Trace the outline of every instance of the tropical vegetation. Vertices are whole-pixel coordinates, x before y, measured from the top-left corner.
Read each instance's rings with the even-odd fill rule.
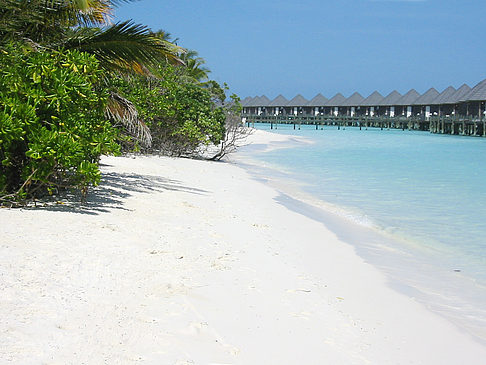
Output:
[[[126,1],[92,0],[0,0],[0,203],[20,204],[47,194],[55,194],[66,188],[76,189],[85,195],[89,186],[96,185],[100,182],[99,160],[102,154],[130,152],[159,153],[178,156],[200,157],[209,146],[218,146],[217,153],[206,157],[219,158],[224,155],[228,134],[227,124],[238,111],[238,98],[233,95],[228,108],[226,93],[227,88],[210,79],[204,60],[196,52],[178,47],[166,31],[155,31],[131,21],[112,23],[113,8]]]
[[[24,49],[20,44],[3,47],[0,59],[0,102],[2,106],[0,113],[0,193],[4,199],[11,198],[21,199],[47,192],[52,193],[61,187],[75,186],[84,192],[89,184],[97,184],[101,178],[97,164],[99,156],[104,153],[116,153],[120,149],[116,142],[117,132],[103,116],[108,97],[107,91],[96,87],[103,74],[95,57],[78,51],[55,52],[36,52]]]
[[[143,76],[133,76],[129,79],[120,77],[112,80],[112,85],[116,92],[123,95],[138,107],[139,117],[147,123],[152,135],[150,151],[176,156],[192,156],[197,155],[200,147],[207,146],[211,144],[218,144],[223,138],[225,115],[222,107],[216,107],[213,101],[213,95],[210,89],[193,82],[181,82],[182,76],[177,75],[174,67],[166,65],[158,70],[159,77],[148,82]]]

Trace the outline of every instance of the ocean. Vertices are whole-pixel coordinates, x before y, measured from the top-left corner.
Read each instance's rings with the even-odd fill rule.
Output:
[[[303,126],[295,131],[292,125],[279,125],[277,129],[270,130],[270,124],[254,124],[259,129],[306,138],[268,146],[256,145],[245,146],[238,153],[238,161],[257,177],[276,187],[283,194],[279,201],[291,209],[320,220],[347,242],[352,244],[358,254],[384,272],[391,286],[407,294],[448,319],[480,341],[486,344],[486,138],[479,138],[430,134],[429,132],[390,130],[328,127],[316,130],[314,126]],[[354,234],[350,233],[349,226],[355,227]]]

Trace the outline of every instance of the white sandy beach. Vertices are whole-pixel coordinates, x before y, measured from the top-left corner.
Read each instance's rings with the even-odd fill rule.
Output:
[[[390,288],[384,275],[357,255],[351,245],[341,241],[321,223],[290,210],[276,201],[279,192],[251,178],[245,170],[233,164],[157,157],[107,157],[102,159],[104,180],[85,205],[71,202],[33,209],[0,209],[0,364],[266,364],[441,364],[485,364],[486,347],[416,301]],[[258,132],[251,138],[259,143],[282,137]]]

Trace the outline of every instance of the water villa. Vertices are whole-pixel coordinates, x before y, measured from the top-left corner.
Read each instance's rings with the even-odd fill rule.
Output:
[[[293,124],[294,129],[303,124],[313,124],[317,128],[327,125],[333,125],[339,128],[349,126],[365,127],[396,128],[412,130],[427,130],[433,133],[443,133],[486,137],[486,79],[471,88],[465,84],[457,89],[451,86],[440,92],[432,87],[422,95],[413,89],[402,95],[396,90],[383,97],[377,90],[365,98],[357,92],[348,97],[338,93],[329,99],[320,93],[310,100],[306,100],[301,94],[288,101],[282,94],[278,96],[273,100],[269,100],[266,96],[254,97],[248,97],[242,100],[242,120],[249,125],[256,123],[270,123],[272,129],[280,124]]]

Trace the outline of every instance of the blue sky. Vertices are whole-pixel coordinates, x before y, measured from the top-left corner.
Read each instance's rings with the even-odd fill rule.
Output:
[[[116,21],[130,19],[148,26],[154,30],[164,29],[179,39],[179,45],[199,52],[212,72],[210,77],[219,82],[227,82],[231,90],[242,97],[266,94],[271,99],[281,93],[289,99],[299,93],[308,99],[320,92],[328,98],[339,92],[349,97],[356,90],[366,97],[376,89],[384,95],[395,89],[403,93],[414,87],[421,94],[432,86],[441,91],[450,85],[458,87],[465,83],[472,87],[486,77],[486,0],[336,0],[332,1],[303,0],[261,1],[219,0],[194,1],[184,0],[143,0],[120,6],[116,11]]]

